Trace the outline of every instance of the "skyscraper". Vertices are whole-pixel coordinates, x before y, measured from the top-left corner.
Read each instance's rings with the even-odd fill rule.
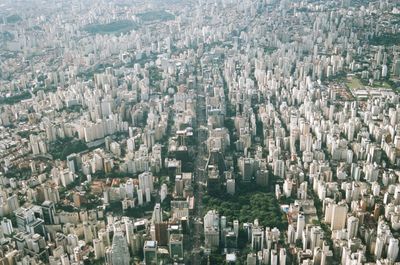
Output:
[[[156,241],[146,241],[144,245],[144,250],[143,248],[144,254],[144,264],[147,265],[156,265],[157,263],[157,249],[158,249]]]
[[[217,248],[219,245],[219,230],[220,232],[219,225],[219,217],[218,212],[214,210],[211,210],[205,215],[204,220],[204,229],[205,243],[206,247],[211,248]]]
[[[130,258],[128,245],[126,239],[124,235],[121,231],[117,229],[115,232],[113,237],[112,248],[111,260],[113,265],[129,265],[130,263]]]
[[[346,203],[344,202],[342,202],[338,204],[333,206],[333,209],[331,223],[331,230],[339,230],[344,228],[346,223],[346,215],[348,211],[348,208]]]
[[[261,227],[255,227],[252,232],[252,239],[251,244],[253,251],[259,251],[263,249],[264,247],[264,229]]]
[[[178,260],[183,258],[183,253],[184,255],[183,248],[183,235],[181,234],[171,234],[169,242],[169,249],[171,258],[176,259],[174,260],[178,259]]]
[[[67,165],[70,172],[75,173],[77,170],[77,155],[74,153],[67,156]]]
[[[390,238],[387,253],[387,258],[392,262],[396,261],[396,260],[398,256],[399,248],[399,240],[395,238]]]
[[[156,224],[157,223],[161,223],[163,220],[162,213],[162,209],[159,203],[157,203],[154,208],[153,214],[152,217],[152,223]]]
[[[95,259],[99,259],[104,257],[104,244],[102,239],[93,239],[93,245],[95,257]]]
[[[41,206],[42,208],[43,215],[43,219],[46,225],[47,224],[54,224],[55,212],[55,205],[53,202],[49,201],[44,201]]]
[[[12,234],[14,230],[13,229],[12,223],[10,219],[4,217],[2,221],[1,222],[1,226],[2,230],[5,235],[10,235]]]
[[[303,214],[301,213],[298,215],[297,222],[296,239],[300,239],[302,238],[302,234],[305,226],[305,218]]]
[[[358,218],[354,216],[350,216],[347,221],[347,225],[348,239],[350,239],[356,236],[357,236],[358,230],[359,220]]]
[[[139,188],[143,191],[145,191],[147,188],[150,189],[150,192],[153,192],[154,187],[153,184],[153,175],[149,172],[144,172],[138,176],[139,182]]]

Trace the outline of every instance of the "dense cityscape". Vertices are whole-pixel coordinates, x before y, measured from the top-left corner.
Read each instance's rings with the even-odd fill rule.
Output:
[[[1,0],[0,5],[0,265],[69,265],[92,264],[122,265],[137,264],[153,265],[172,264],[324,265],[399,264],[400,210],[400,0]]]

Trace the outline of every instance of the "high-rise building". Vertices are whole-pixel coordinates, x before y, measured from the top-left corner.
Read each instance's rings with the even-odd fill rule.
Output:
[[[313,249],[317,247],[321,247],[322,243],[322,236],[323,232],[321,231],[321,227],[317,226],[315,226],[311,228],[310,242],[311,244],[310,249]]]
[[[157,263],[157,253],[158,249],[157,242],[155,241],[146,241],[144,245],[143,251],[144,253],[144,264],[147,265],[156,265]]]
[[[207,248],[218,248],[219,246],[219,230],[220,232],[219,225],[219,217],[218,212],[214,210],[211,210],[205,215],[204,220],[204,228],[205,244]]]
[[[233,230],[237,237],[239,234],[239,222],[238,220],[234,220],[233,223]]]
[[[228,194],[233,195],[235,194],[235,179],[227,179],[226,183],[227,191]]]
[[[181,234],[172,234],[170,235],[169,246],[169,250],[171,258],[172,258],[175,260],[179,260],[183,259],[184,252],[183,251],[183,235]]]
[[[93,239],[93,245],[95,257],[95,259],[100,259],[104,257],[105,255],[104,244],[102,239]]]
[[[286,250],[285,248],[281,248],[279,254],[279,264],[282,265],[286,265],[286,259],[287,253],[286,255]]]
[[[400,59],[396,59],[398,60],[395,60],[392,67],[393,75],[398,76],[400,76]]]
[[[346,203],[345,202],[341,202],[341,203],[333,205],[332,215],[331,224],[331,230],[340,230],[344,228],[346,223],[346,216],[348,211],[348,207]]]
[[[218,248],[219,246],[219,229],[216,227],[212,226],[204,229],[205,242],[205,246],[208,248]]]
[[[26,230],[28,233],[35,234],[35,233],[40,235],[44,237],[47,236],[45,230],[44,226],[44,222],[42,219],[38,218],[34,220],[26,225]]]
[[[399,248],[399,240],[395,238],[390,238],[387,253],[387,258],[388,258],[390,262],[395,262],[398,256]]]
[[[257,252],[258,251],[262,250],[264,247],[264,234],[265,236],[264,229],[261,227],[254,227],[252,231],[252,238],[251,242],[252,250]]]
[[[27,225],[35,220],[34,211],[33,213],[32,209],[28,208],[20,207],[22,208],[17,209],[15,213],[17,226],[19,230],[23,231],[27,231],[26,230]]]
[[[273,249],[271,251],[271,263],[269,264],[274,265],[278,265],[278,255],[277,250]]]
[[[246,264],[251,265],[256,265],[257,263],[257,255],[254,253],[249,253],[247,256]]]
[[[384,245],[384,239],[380,237],[377,237],[376,240],[374,254],[376,259],[379,260],[381,258]]]
[[[168,194],[168,188],[166,184],[164,184],[166,183],[162,184],[160,191],[160,197],[162,203],[167,196]]]
[[[235,251],[237,248],[237,236],[234,231],[233,233],[232,231],[230,232],[226,232],[224,238],[225,249],[229,252],[231,251]]]
[[[78,169],[77,158],[77,154],[74,153],[67,156],[67,165],[70,172],[75,173]]]
[[[139,187],[142,191],[146,191],[146,189],[149,189],[151,193],[152,192],[153,192],[154,187],[153,186],[153,175],[149,172],[144,172],[138,176],[139,182]]]
[[[266,187],[268,186],[269,176],[268,170],[258,170],[256,174],[256,181],[257,185],[258,185],[262,187]]]
[[[140,189],[137,190],[138,201],[138,205],[143,205],[143,194],[144,190]]]
[[[354,216],[350,216],[347,221],[347,234],[348,232],[347,238],[349,239],[353,239],[351,238],[356,237],[358,232],[359,218],[358,218]]]
[[[7,204],[9,208],[9,211],[12,212],[19,208],[19,203],[18,196],[15,194],[12,195],[7,198]]]
[[[288,241],[288,243],[293,244],[295,243],[296,237],[296,232],[294,226],[291,224],[289,224],[288,227],[287,235]]]
[[[242,157],[238,159],[239,169],[243,179],[243,181],[251,181],[252,175],[253,177],[254,167],[254,159],[252,158],[246,158]]]
[[[84,239],[86,243],[88,243],[93,241],[94,234],[93,231],[93,226],[89,223],[85,221],[84,223],[83,221],[83,225]]]
[[[282,178],[285,176],[285,164],[283,160],[276,160],[274,163],[274,175]]]
[[[127,197],[131,199],[133,198],[134,188],[133,182],[132,179],[128,179],[126,182],[125,189],[126,189],[126,193]]]
[[[3,218],[3,220],[1,222],[1,226],[2,230],[5,235],[10,235],[14,232],[11,220],[7,218]]]
[[[70,265],[70,261],[68,255],[69,254],[63,254],[60,258],[61,261],[61,265]]]
[[[220,192],[221,184],[220,180],[221,181],[217,168],[212,165],[210,165],[207,169],[207,192],[210,194],[217,194]]]
[[[54,224],[55,222],[55,204],[51,201],[44,201],[41,206],[43,214],[43,219],[46,225],[47,224]]]
[[[154,207],[152,218],[152,223],[154,224],[163,222],[162,209],[160,204],[158,202]]]
[[[126,239],[124,235],[121,231],[117,229],[114,233],[112,245],[111,250],[112,250],[111,255],[112,265],[129,265],[130,263],[130,257],[128,245]]]
[[[297,221],[296,238],[297,239],[301,239],[302,237],[303,232],[305,225],[305,216],[301,213],[299,213],[298,216]]]
[[[183,197],[184,182],[182,178],[182,175],[177,175],[175,179],[175,196],[181,197],[182,195]]]
[[[159,246],[166,246],[168,243],[168,224],[167,222],[163,222],[161,223],[156,223],[154,224],[155,230],[155,239],[157,242]]]

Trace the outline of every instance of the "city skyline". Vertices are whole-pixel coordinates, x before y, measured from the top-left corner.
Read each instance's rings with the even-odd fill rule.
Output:
[[[0,243],[0,264],[17,265],[143,264],[148,265],[174,264],[323,265],[394,265],[399,263],[400,191],[400,2],[395,0],[104,0],[3,0],[0,4]]]

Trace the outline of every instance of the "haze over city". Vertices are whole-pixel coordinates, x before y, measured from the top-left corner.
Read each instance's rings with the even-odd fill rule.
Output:
[[[399,265],[400,208],[400,0],[6,0],[0,1],[0,265],[101,265],[203,265],[237,264],[258,265]]]

